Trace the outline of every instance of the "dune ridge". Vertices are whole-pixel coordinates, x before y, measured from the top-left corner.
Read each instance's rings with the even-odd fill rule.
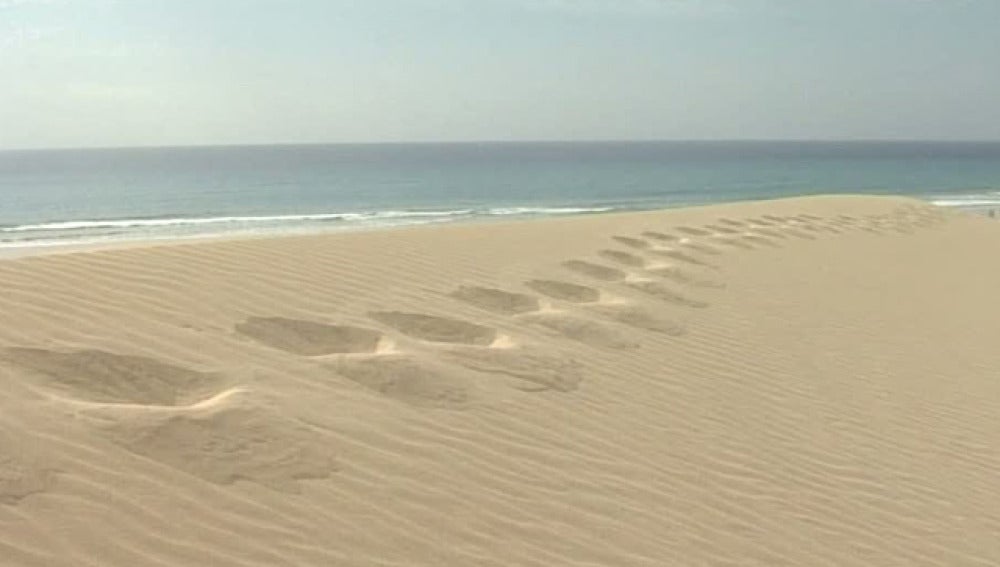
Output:
[[[802,198],[662,211],[371,232],[174,244],[0,260],[0,565],[649,565],[993,565],[1000,562],[1000,437],[999,324],[1000,264],[992,260],[1000,224],[903,198],[842,196]]]

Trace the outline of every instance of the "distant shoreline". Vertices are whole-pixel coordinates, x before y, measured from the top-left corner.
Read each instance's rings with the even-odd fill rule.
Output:
[[[267,240],[271,239],[334,236],[334,235],[415,229],[432,229],[436,227],[505,223],[542,222],[560,219],[572,219],[585,216],[644,214],[673,211],[681,212],[687,209],[699,209],[716,206],[738,206],[799,199],[832,199],[849,197],[872,198],[898,198],[892,195],[863,195],[847,196],[838,194],[741,201],[643,209],[588,208],[578,207],[554,214],[531,214],[503,216],[454,215],[452,219],[404,224],[369,224],[345,225],[334,228],[313,227],[294,230],[276,230],[221,232],[190,235],[165,235],[157,237],[140,237],[74,242],[34,244],[29,243],[19,246],[0,246],[0,260],[69,253],[188,244],[208,242]],[[978,214],[987,215],[991,207],[979,206],[936,205],[948,209],[955,209]],[[112,223],[125,221],[107,221]]]
[[[201,147],[65,150],[0,153],[0,192],[6,200],[0,211],[0,250],[142,240],[189,239],[366,230],[382,227],[673,208],[823,194],[878,194],[914,197],[942,205],[970,208],[1000,206],[1000,143],[727,141],[582,142],[373,144]]]

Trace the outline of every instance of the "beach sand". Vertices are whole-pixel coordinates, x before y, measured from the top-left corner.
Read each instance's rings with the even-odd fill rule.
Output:
[[[906,199],[883,197],[815,197],[676,210],[309,236],[165,245],[4,260],[0,270],[0,566],[473,565],[477,566],[854,565],[999,565],[1000,554],[1000,223]]]

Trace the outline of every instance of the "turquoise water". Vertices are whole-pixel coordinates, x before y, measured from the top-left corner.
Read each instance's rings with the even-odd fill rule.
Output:
[[[908,194],[947,206],[1000,207],[1000,143],[860,142],[624,142],[616,143],[532,143],[333,145],[13,151],[0,152],[0,248],[136,239],[191,238],[225,234],[294,233],[386,226],[644,209],[822,193]]]

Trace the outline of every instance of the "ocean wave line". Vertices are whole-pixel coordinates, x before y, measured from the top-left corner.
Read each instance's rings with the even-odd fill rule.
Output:
[[[931,200],[932,204],[943,207],[958,207],[956,208],[967,207],[1000,206],[1000,198],[988,199],[990,198],[983,198],[979,199],[935,199]]]
[[[484,215],[488,216],[580,214],[611,211],[613,207],[498,207],[483,210],[465,209],[452,210],[422,211],[391,210],[370,212],[314,213],[312,214],[237,216],[148,218],[56,221],[0,227],[0,233],[15,233],[69,231],[81,231],[97,229],[162,228],[207,225],[245,225],[250,224],[337,221],[356,222],[390,220],[450,218],[466,216]]]

